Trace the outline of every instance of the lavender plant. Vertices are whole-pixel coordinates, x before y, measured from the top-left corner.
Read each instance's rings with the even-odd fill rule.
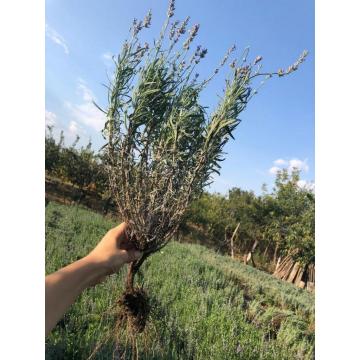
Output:
[[[249,49],[245,49],[239,60],[235,58],[230,64],[230,74],[226,80],[223,94],[215,110],[209,114],[199,100],[201,93],[211,80],[234,54],[235,46],[231,47],[211,76],[202,80],[196,70],[200,61],[207,55],[207,49],[201,46],[193,46],[200,27],[198,23],[189,28],[189,17],[182,21],[173,21],[175,4],[170,0],[167,16],[159,37],[152,46],[139,40],[139,32],[151,25],[151,12],[141,21],[134,19],[130,39],[124,43],[120,54],[114,58],[115,68],[114,78],[108,87],[108,107],[105,111],[107,120],[103,132],[107,142],[104,148],[111,190],[121,217],[129,226],[129,235],[135,247],[143,252],[141,259],[132,263],[127,276],[126,291],[121,300],[125,313],[125,317],[137,331],[142,331],[145,325],[148,309],[145,292],[134,285],[134,276],[146,258],[166,245],[177,230],[186,209],[191,201],[199,197],[204,188],[212,182],[212,175],[220,172],[220,164],[224,159],[224,147],[240,122],[239,117],[256,91],[254,87],[254,78],[260,78],[263,82],[274,75],[281,76],[292,73],[307,56],[306,50],[296,62],[285,71],[281,69],[276,72],[262,72],[262,57],[258,56],[253,61],[249,61]]]

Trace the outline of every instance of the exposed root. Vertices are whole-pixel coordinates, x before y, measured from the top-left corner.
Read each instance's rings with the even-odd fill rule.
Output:
[[[118,321],[120,325],[121,324],[125,325],[130,333],[133,335],[143,332],[147,321],[150,310],[149,300],[145,290],[139,287],[137,287],[132,290],[128,290],[124,292],[118,302],[120,309]]]

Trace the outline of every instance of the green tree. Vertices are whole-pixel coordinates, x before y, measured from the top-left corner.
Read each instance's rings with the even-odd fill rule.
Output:
[[[83,190],[92,183],[95,179],[95,169],[96,165],[95,154],[92,148],[91,140],[85,147],[83,146],[79,149],[76,148],[80,138],[81,137],[77,136],[73,144],[69,147],[63,147],[61,154],[61,159],[60,172],[63,178],[82,189]]]
[[[54,138],[53,135],[53,126],[47,126],[47,130],[45,136],[45,169],[48,174],[52,173],[59,167],[60,159],[60,155],[62,147],[62,143],[61,140],[57,143]]]
[[[297,261],[306,263],[315,261],[315,197],[313,192],[305,188],[300,188],[298,184],[300,178],[300,174],[299,170],[293,170],[290,175],[286,169],[277,174],[275,186],[271,195],[266,197],[268,202],[273,202],[272,210],[265,229],[266,235],[275,245],[281,255],[292,254]]]

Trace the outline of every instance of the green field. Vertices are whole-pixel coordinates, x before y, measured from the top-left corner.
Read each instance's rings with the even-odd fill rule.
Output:
[[[221,256],[202,246],[173,242],[143,264],[140,280],[151,296],[152,312],[146,331],[138,337],[138,359],[277,359],[313,359],[315,338],[314,319],[314,295],[278,280],[265,273],[225,256]],[[115,350],[114,338],[118,338],[122,351],[127,350],[124,358],[131,359],[131,348],[121,330],[115,330],[116,302],[121,293],[126,269],[110,277],[106,282],[84,292],[46,340],[46,359],[86,359],[94,352],[92,359],[119,359],[119,355]],[[46,274],[50,273],[87,254],[110,228],[115,225],[114,221],[80,207],[60,205],[50,202],[46,209]]]

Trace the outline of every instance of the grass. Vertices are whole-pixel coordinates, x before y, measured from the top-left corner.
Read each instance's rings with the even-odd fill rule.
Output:
[[[140,281],[150,294],[153,311],[145,332],[138,337],[139,359],[288,359],[314,359],[314,295],[278,280],[267,274],[216,253],[200,245],[172,242],[145,262],[140,273]],[[124,267],[121,272],[108,278],[105,282],[84,292],[46,340],[46,359],[87,359],[94,351],[93,358],[100,359],[120,358],[115,350],[114,338],[118,338],[122,352],[126,350],[125,359],[131,359],[131,348],[123,331],[115,329],[116,309],[115,304],[123,289],[123,282],[126,271]],[[115,225],[114,221],[77,206],[66,206],[50,202],[46,209],[46,273],[50,273],[87,254],[96,244],[109,228]]]

